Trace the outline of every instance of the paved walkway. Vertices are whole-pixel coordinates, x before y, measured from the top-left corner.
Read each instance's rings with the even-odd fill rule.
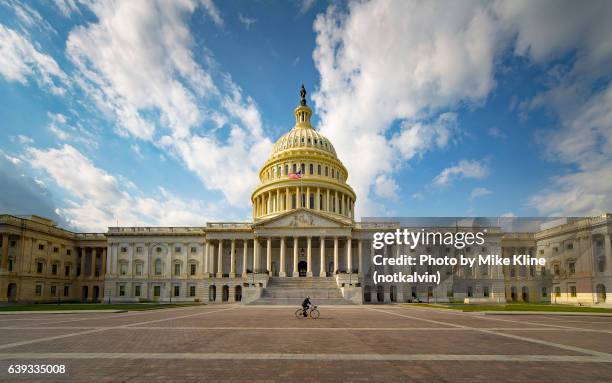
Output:
[[[498,382],[537,381],[571,382],[586,381],[609,381],[612,376],[612,319],[604,317],[530,315],[526,316],[495,315],[395,306],[320,307],[321,316],[318,320],[294,318],[293,307],[220,305],[121,313],[96,313],[56,315],[22,314],[0,317],[0,381],[94,381],[98,382],[205,381],[231,380],[236,381],[423,381],[473,382],[494,380]],[[7,375],[8,366],[16,364],[65,364],[67,372],[63,375]]]

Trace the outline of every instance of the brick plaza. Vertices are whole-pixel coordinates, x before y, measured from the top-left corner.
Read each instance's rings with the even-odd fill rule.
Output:
[[[295,307],[277,306],[210,305],[197,307],[118,313],[45,314],[0,315],[0,381],[84,381],[95,382],[216,381],[222,380],[243,381],[446,381],[450,382],[497,381],[608,382],[612,373],[612,321],[611,317],[532,315],[488,315],[401,306],[322,306],[320,319],[296,319],[293,314]],[[10,364],[66,364],[66,375],[7,375]]]

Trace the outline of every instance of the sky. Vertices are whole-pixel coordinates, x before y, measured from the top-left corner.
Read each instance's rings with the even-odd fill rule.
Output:
[[[140,1],[89,1],[67,0],[24,2],[9,0],[0,2],[0,212],[21,215],[38,214],[55,220],[60,226],[79,231],[105,231],[108,226],[200,226],[213,221],[249,221],[250,194],[257,183],[257,174],[276,140],[293,126],[293,110],[299,102],[299,86],[304,83],[313,112],[313,123],[332,143],[349,172],[348,182],[357,192],[356,216],[596,216],[612,209],[612,1],[466,1],[458,2],[373,0],[340,2],[306,1],[216,1],[212,0]]]

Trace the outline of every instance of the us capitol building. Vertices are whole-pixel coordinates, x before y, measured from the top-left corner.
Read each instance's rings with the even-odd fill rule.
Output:
[[[202,227],[110,227],[106,233],[75,233],[62,229],[44,217],[0,215],[0,302],[73,301],[132,302],[142,301],[271,304],[298,304],[307,293],[316,304],[348,304],[402,302],[413,300],[428,301],[497,302],[516,301],[597,304],[612,304],[605,294],[612,289],[612,214],[561,222],[534,233],[505,233],[498,229],[489,230],[486,249],[465,249],[466,255],[487,251],[509,257],[517,253],[544,256],[547,261],[544,267],[495,266],[449,271],[441,284],[373,284],[370,260],[373,253],[371,238],[374,232],[400,228],[392,222],[356,222],[354,215],[356,194],[347,182],[349,174],[337,155],[332,143],[311,126],[312,109],[307,105],[305,91],[302,87],[300,104],[294,110],[295,126],[279,138],[259,173],[259,184],[251,194],[252,222],[211,222]],[[410,250],[401,246],[385,246],[384,254],[405,254]],[[417,248],[418,253],[431,249]]]

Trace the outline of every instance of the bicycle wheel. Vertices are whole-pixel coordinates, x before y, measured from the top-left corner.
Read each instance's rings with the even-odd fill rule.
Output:
[[[310,317],[314,319],[320,318],[319,317],[320,313],[319,312],[317,309],[314,309],[310,311]]]
[[[295,312],[295,314],[296,318],[300,319],[303,318],[303,310],[301,309],[297,309]]]

